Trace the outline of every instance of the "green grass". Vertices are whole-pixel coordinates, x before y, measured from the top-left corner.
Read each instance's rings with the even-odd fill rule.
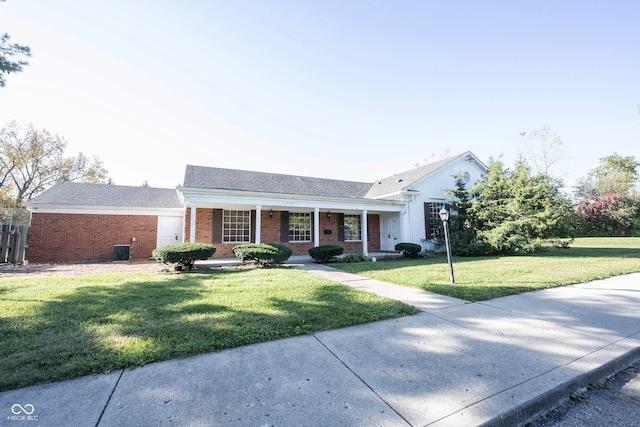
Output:
[[[415,309],[404,304],[319,278],[298,270],[280,268],[221,272],[205,274],[161,275],[149,273],[104,274],[83,276],[8,278],[0,278],[0,390],[9,389],[140,365],[286,337],[416,313]]]
[[[547,251],[535,255],[490,257],[453,257],[456,284],[450,284],[446,255],[412,260],[407,259],[383,260],[373,263],[336,264],[331,266],[347,271],[363,275],[375,279],[475,302],[512,294],[570,284],[580,283],[632,272],[640,272],[640,238],[582,238],[576,240],[570,249],[551,248]]]

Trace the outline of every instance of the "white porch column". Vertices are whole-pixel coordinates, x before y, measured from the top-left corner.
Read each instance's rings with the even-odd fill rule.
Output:
[[[314,210],[314,247],[316,247],[320,246],[320,234],[319,230],[320,214],[320,210],[317,206]]]
[[[255,235],[255,243],[257,244],[261,243],[261,214],[262,206],[260,205],[256,205],[256,221],[255,228],[256,226]]]
[[[189,241],[193,243],[195,243],[196,242],[195,237],[196,239],[196,211],[197,207],[196,203],[191,203],[190,220],[190,234]]]
[[[363,210],[362,212],[361,219],[361,230],[362,234],[363,250],[363,254],[364,256],[368,256],[368,237],[367,210]]]

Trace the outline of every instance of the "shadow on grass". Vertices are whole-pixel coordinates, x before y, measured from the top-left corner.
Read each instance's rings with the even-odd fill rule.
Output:
[[[308,333],[340,327],[356,325],[399,316],[415,314],[419,310],[398,301],[382,301],[360,300],[356,297],[359,293],[351,288],[337,284],[318,287],[314,291],[311,299],[307,301],[295,301],[278,298],[270,298],[270,303],[281,311],[289,314],[285,320],[288,329],[292,328],[296,333]]]
[[[108,284],[81,286],[68,293],[59,295],[35,308],[36,314],[0,324],[5,343],[0,350],[2,364],[0,390],[138,366],[157,361],[183,357],[317,331],[416,313],[413,308],[397,302],[371,301],[343,285],[317,285],[299,296],[279,295],[277,291],[257,296],[239,287],[229,286],[227,279],[243,280],[242,272],[219,272],[205,275],[184,275],[147,281],[128,281],[112,285]],[[245,292],[247,297],[237,297]]]

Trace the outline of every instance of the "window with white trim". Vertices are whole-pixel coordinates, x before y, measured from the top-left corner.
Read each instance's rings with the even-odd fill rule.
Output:
[[[232,243],[247,243],[251,241],[251,211],[229,210],[223,210],[223,242]]]
[[[305,213],[289,212],[289,242],[311,242],[311,213]]]
[[[362,240],[361,229],[361,215],[357,214],[344,214],[344,241],[358,241]]]

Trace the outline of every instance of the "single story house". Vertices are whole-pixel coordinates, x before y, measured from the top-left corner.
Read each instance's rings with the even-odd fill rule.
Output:
[[[183,185],[173,189],[65,183],[55,185],[27,203],[32,213],[28,258],[31,262],[52,261],[76,261],[84,259],[112,259],[114,246],[131,245],[131,258],[148,258],[155,247],[178,241],[213,243],[217,248],[215,258],[233,257],[232,247],[245,242],[282,243],[291,247],[294,255],[304,255],[313,246],[336,244],[345,247],[345,253],[391,251],[398,242],[411,242],[426,245],[436,232],[438,212],[446,202],[446,191],[454,188],[454,176],[459,173],[472,185],[488,171],[486,167],[471,151],[372,182],[359,182],[210,167],[187,165]]]

